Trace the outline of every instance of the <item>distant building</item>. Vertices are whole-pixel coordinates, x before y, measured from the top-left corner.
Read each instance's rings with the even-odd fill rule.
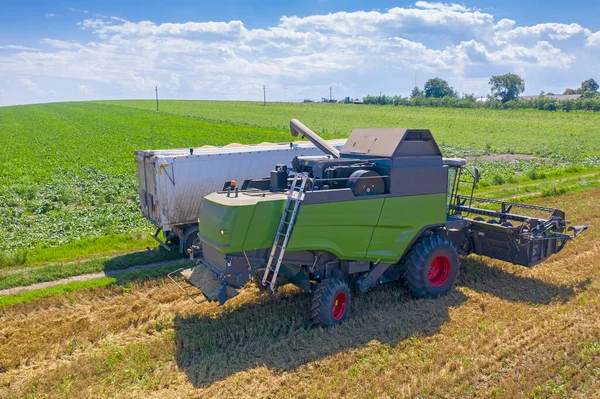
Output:
[[[480,97],[477,97],[475,101],[479,103],[487,102],[490,99],[487,97],[483,97],[484,96]]]
[[[582,96],[579,94],[576,94],[572,95],[545,95],[541,97],[547,98],[551,98],[555,99],[559,102],[567,100],[576,100],[580,98]],[[519,99],[522,100],[534,100],[539,98],[541,96],[537,95],[539,96],[520,96]]]

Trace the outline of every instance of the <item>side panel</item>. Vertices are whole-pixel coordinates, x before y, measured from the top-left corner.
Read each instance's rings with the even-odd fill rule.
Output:
[[[223,204],[223,198],[211,193],[203,202],[200,214],[199,231],[199,236],[202,241],[224,253],[231,253],[268,248],[272,246],[279,221],[285,205],[285,199],[271,200],[230,206]],[[211,196],[215,196],[215,201],[211,200]],[[224,234],[220,233],[222,229]]]
[[[387,263],[394,263],[398,261],[414,236],[424,226],[444,223],[446,219],[446,193],[386,198],[383,207],[380,217],[369,245],[366,260],[375,261],[380,260]]]
[[[222,204],[213,202],[206,197],[202,205],[202,210],[199,222],[199,238],[210,245],[224,253],[237,252],[244,249],[243,244],[246,233],[246,230],[250,223],[255,206],[226,206]],[[224,234],[220,233],[222,229]]]
[[[365,258],[374,227],[377,223],[384,202],[383,198],[330,203],[302,205],[292,235],[288,250],[292,251],[299,250],[323,250],[331,252],[341,259],[348,260],[361,260]]]
[[[276,232],[286,203],[286,199],[282,199],[277,201],[257,202],[250,225],[248,227],[243,246],[245,250],[253,250],[272,247]]]

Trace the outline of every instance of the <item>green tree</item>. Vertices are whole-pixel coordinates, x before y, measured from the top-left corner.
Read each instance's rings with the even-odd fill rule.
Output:
[[[476,102],[476,99],[474,94],[472,93],[464,93],[462,99],[463,101],[472,102]]]
[[[424,86],[424,91],[425,97],[430,98],[456,97],[456,94],[454,90],[448,83],[448,82],[440,78],[432,78],[427,81]]]
[[[489,83],[491,86],[491,92],[494,97],[500,99],[503,103],[517,98],[525,89],[525,84],[523,79],[518,75],[511,73],[491,77]]]
[[[423,97],[423,93],[416,85],[412,90],[410,96],[411,100],[412,99],[419,97]]]
[[[574,95],[579,94],[579,90],[577,89],[567,88],[563,93],[563,95]]]
[[[584,93],[593,92],[597,92],[600,86],[598,84],[594,79],[591,78],[586,80],[581,83],[581,89],[580,89],[582,94]]]

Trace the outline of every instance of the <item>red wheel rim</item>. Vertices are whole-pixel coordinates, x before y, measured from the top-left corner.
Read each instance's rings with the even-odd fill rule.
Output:
[[[343,316],[345,314],[347,303],[347,297],[345,293],[344,292],[340,292],[335,296],[332,311],[333,318],[336,320],[340,320]]]
[[[435,286],[439,286],[443,285],[447,281],[450,274],[451,267],[450,260],[444,255],[437,255],[431,262],[430,267],[428,273],[428,279],[431,285]]]

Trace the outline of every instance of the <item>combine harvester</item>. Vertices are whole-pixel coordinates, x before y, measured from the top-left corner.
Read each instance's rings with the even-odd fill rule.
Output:
[[[378,284],[403,279],[417,297],[431,298],[447,293],[455,284],[459,271],[459,255],[478,254],[529,267],[537,264],[563,249],[565,244],[585,230],[586,226],[566,227],[565,214],[557,209],[473,197],[473,189],[479,178],[479,171],[466,168],[466,160],[444,158],[430,131],[405,129],[356,129],[339,151],[298,121],[291,120],[292,136],[303,135],[327,155],[320,156],[294,156],[290,166],[278,164],[268,177],[245,180],[241,188],[231,184],[224,190],[206,195],[201,205],[198,236],[202,244],[202,256],[195,267],[170,273],[169,277],[195,301],[198,296],[189,292],[192,286],[198,288],[207,300],[222,303],[235,296],[252,278],[271,293],[281,285],[291,283],[313,295],[312,316],[316,325],[329,326],[339,323],[348,316],[351,300],[350,286],[355,284],[362,293]],[[460,195],[459,186],[469,185],[470,195]],[[530,213],[527,217],[517,213],[517,208]],[[181,275],[189,285],[185,285],[176,275]]]

